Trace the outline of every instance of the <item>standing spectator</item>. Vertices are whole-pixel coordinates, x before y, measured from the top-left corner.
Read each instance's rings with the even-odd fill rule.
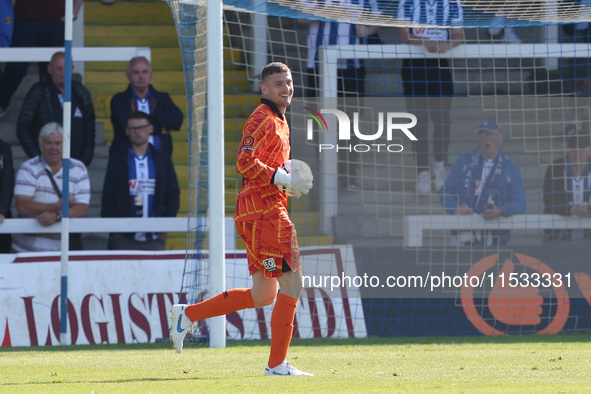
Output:
[[[305,20],[310,25],[307,39],[306,86],[303,94],[307,97],[318,97],[319,81],[319,49],[332,45],[368,44],[368,37],[378,33],[378,27],[375,26],[325,21]],[[365,84],[366,74],[365,63],[363,59],[339,59],[337,66],[338,72],[338,78],[337,93],[339,97],[357,98],[365,96],[366,92]],[[339,185],[350,190],[358,190],[360,186],[357,179],[358,171],[359,153],[344,151],[339,162]],[[347,0],[314,0],[305,3],[311,8],[328,7],[348,8],[351,13],[368,11],[375,13],[379,12],[377,0],[363,0],[359,1]],[[353,137],[355,141],[350,142],[354,144],[358,137]],[[358,107],[358,100],[353,104]]]
[[[311,184],[292,184],[292,173],[287,173],[282,167],[290,159],[290,131],[285,112],[293,97],[294,89],[291,71],[284,63],[269,63],[261,72],[261,89],[263,96],[261,103],[252,113],[245,125],[236,163],[237,172],[244,176],[244,180],[237,201],[235,220],[238,232],[246,244],[249,269],[253,282],[252,288],[237,288],[226,291],[194,305],[176,304],[171,307],[172,327],[170,335],[177,353],[182,352],[184,338],[194,323],[200,320],[229,313],[247,308],[261,307],[275,302],[271,319],[272,334],[270,356],[264,372],[265,376],[280,376],[285,375],[312,376],[290,365],[286,359],[294,327],[295,312],[303,287],[303,280],[296,232],[287,210],[287,194],[298,196],[309,191]]]
[[[11,43],[13,32],[13,16],[14,16],[12,4],[13,0],[0,0],[0,47],[9,47]]]
[[[26,161],[22,164],[17,173],[14,192],[17,211],[19,217],[34,218],[44,226],[49,226],[62,220],[62,201],[63,167],[62,154],[63,132],[61,126],[54,121],[43,126],[39,134],[40,155]],[[87,169],[81,161],[72,158],[69,173],[69,185],[70,195],[65,197],[69,199],[69,218],[75,218],[81,217],[87,212],[90,200],[90,184]],[[60,251],[60,234],[13,234],[12,248],[17,252],[40,251]],[[70,238],[70,248],[74,250],[82,249],[79,236]]]
[[[65,52],[56,52],[47,67],[49,75],[39,82],[34,84],[27,94],[21,108],[17,122],[17,136],[24,151],[31,158],[39,155],[40,151],[37,141],[41,127],[50,122],[62,123],[63,119],[64,86],[65,78]],[[71,141],[71,157],[82,161],[86,167],[90,165],[93,157],[95,145],[95,116],[91,94],[81,83],[72,80]]]
[[[157,91],[151,84],[152,72],[150,62],[144,57],[135,57],[130,60],[126,74],[129,84],[125,91],[115,94],[110,102],[111,120],[113,126],[114,138],[110,149],[110,153],[117,149],[118,145],[124,145],[129,139],[126,133],[127,117],[131,111],[140,111],[150,115],[151,122],[154,132],[149,141],[154,147],[168,153],[172,153],[172,139],[170,133],[173,130],[179,131],[183,121],[183,114],[180,108],[174,104],[169,94]]]
[[[156,149],[148,142],[154,128],[150,116],[143,112],[134,111],[128,114],[126,132],[130,142],[120,145],[111,153],[107,167],[102,195],[102,204],[101,217],[176,217],[180,204],[180,191],[175,170],[169,154]],[[110,235],[109,249],[122,250],[165,250],[167,233],[140,232],[142,233],[114,233]]]
[[[591,96],[591,86],[590,82],[591,74],[591,58],[584,57],[562,58],[561,72],[565,93],[572,96],[567,104],[571,112],[570,116],[576,121],[589,121],[589,96]],[[591,24],[588,22],[578,22],[580,23],[562,24],[562,42],[566,43],[583,44],[587,44],[591,43]]]
[[[433,176],[433,187],[438,192],[443,185],[447,174],[445,167],[450,139],[450,128],[451,124],[450,111],[454,89],[453,78],[447,59],[435,58],[403,59],[402,69],[403,93],[406,98],[407,110],[414,113],[419,121],[415,128],[416,135],[415,150],[418,178],[416,189],[417,194],[429,194],[432,187],[431,182]],[[399,0],[398,18],[418,24],[454,26],[460,26],[463,21],[463,13],[459,0]],[[399,37],[402,41],[412,45],[423,45],[428,52],[442,54],[464,42],[464,31],[460,28],[449,29],[416,27],[411,29],[407,28],[398,28]],[[429,151],[428,122],[421,120],[428,116],[433,126],[433,151],[434,161],[431,173],[429,169]]]
[[[590,165],[591,151],[591,140],[588,130],[584,130],[580,123],[567,125],[564,133],[566,142],[566,156],[555,161],[548,167],[545,176],[543,189],[544,197],[544,214],[556,214],[564,216],[577,216],[585,218],[591,217],[591,211],[589,207],[591,203],[591,169]],[[548,238],[580,239],[585,235],[591,235],[590,230],[556,230],[547,231]]]
[[[65,0],[16,0],[14,8],[14,26],[11,47],[64,47],[64,33]],[[13,95],[18,88],[22,80],[26,76],[29,63],[25,62],[9,62],[6,67],[0,81],[0,117],[4,116]],[[83,0],[74,0],[73,12],[75,19],[81,7]],[[47,74],[46,63],[39,63],[40,80]]]
[[[311,20],[309,24],[309,30],[307,42],[307,85],[305,91],[305,97],[318,97],[319,53],[319,48],[334,45],[367,44],[367,37],[378,33],[378,26],[355,25],[347,23],[319,21]],[[338,96],[343,97],[357,97],[365,95],[365,80],[366,68],[363,60],[357,59],[340,59],[338,65]],[[314,8],[321,7],[330,7],[349,8],[352,12],[356,11],[361,12],[365,10],[378,13],[377,0],[364,0],[360,1],[344,0],[316,0],[308,2],[310,7]]]
[[[501,148],[503,141],[502,131],[495,121],[488,120],[483,122],[475,132],[479,139],[479,147],[462,155],[454,164],[440,193],[440,201],[448,214],[463,215],[477,214],[488,220],[496,219],[524,213],[526,209],[525,195],[520,171],[516,164],[505,155]],[[455,246],[463,246],[467,243],[475,242],[489,246],[496,244],[506,244],[510,238],[509,231],[502,230],[498,231],[466,233],[461,232],[453,242]]]
[[[1,140],[0,141],[0,227],[6,218],[12,218],[11,209],[10,209],[14,193],[14,172],[11,148],[9,144]],[[0,234],[0,253],[9,253],[11,250],[11,234]]]

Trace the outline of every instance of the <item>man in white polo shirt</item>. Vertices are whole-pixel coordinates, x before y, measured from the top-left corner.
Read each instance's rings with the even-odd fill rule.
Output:
[[[61,126],[55,122],[50,122],[42,127],[39,135],[40,155],[26,161],[21,165],[17,173],[15,184],[15,202],[19,218],[34,218],[44,226],[49,226],[62,220],[62,197],[61,192],[63,181],[63,169],[62,152],[63,134]],[[81,161],[72,158],[69,176],[69,218],[81,217],[87,212],[90,200],[90,184],[87,169]],[[13,234],[12,248],[17,252],[50,251],[60,251],[60,234]]]

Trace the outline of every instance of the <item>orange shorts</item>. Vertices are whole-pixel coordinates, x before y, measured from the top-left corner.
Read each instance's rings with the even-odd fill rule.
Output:
[[[295,228],[288,215],[284,210],[272,215],[268,218],[249,221],[236,221],[237,230],[246,245],[249,270],[251,274],[259,270],[263,272],[265,278],[279,277],[284,272],[301,270],[299,251],[297,240],[297,234]]]

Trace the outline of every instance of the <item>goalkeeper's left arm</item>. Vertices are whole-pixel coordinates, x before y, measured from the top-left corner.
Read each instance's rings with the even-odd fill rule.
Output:
[[[261,157],[269,154],[261,148],[267,144],[263,141],[265,134],[254,133],[250,134],[245,132],[237,155],[236,164],[236,171],[247,179],[259,182],[263,184],[270,184],[276,171],[276,167],[265,164],[261,159]]]

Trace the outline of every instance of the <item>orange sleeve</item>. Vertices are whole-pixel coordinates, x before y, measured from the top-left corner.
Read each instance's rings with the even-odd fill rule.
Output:
[[[266,111],[256,109],[253,113],[245,125],[241,142],[237,156],[236,163],[236,169],[239,174],[243,175],[245,179],[263,184],[270,184],[277,167],[284,161],[277,162],[277,158],[283,156],[281,154],[282,148],[281,141],[276,132],[274,116]]]
[[[290,151],[289,136],[289,126],[286,120],[281,118],[266,105],[262,104],[252,113],[245,125],[241,142],[236,161],[236,171],[245,177],[237,198],[235,220],[254,220],[277,211],[286,210],[287,204],[287,195],[270,182],[277,168],[289,158]]]

